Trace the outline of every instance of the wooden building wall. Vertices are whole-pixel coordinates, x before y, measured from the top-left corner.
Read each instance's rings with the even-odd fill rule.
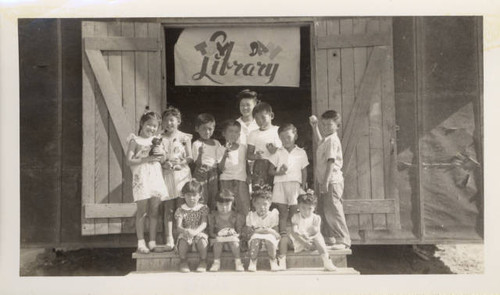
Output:
[[[481,42],[481,24],[479,18],[469,17],[452,18],[440,17],[399,17],[393,19],[394,71],[395,86],[398,157],[398,171],[397,180],[400,200],[401,228],[398,240],[390,231],[376,241],[380,243],[420,243],[451,240],[481,241],[482,231],[482,168],[463,165],[447,166],[455,160],[460,151],[482,163],[482,95]],[[20,70],[21,205],[21,246],[67,247],[132,246],[135,239],[133,234],[121,235],[81,236],[82,110],[82,90],[81,19],[24,19],[19,21]],[[435,178],[450,182],[454,188],[437,186],[431,180]],[[433,217],[441,214],[446,222],[445,227],[438,227]],[[451,202],[457,205],[451,211],[445,206]],[[458,145],[456,138],[465,138]],[[427,166],[419,165],[424,159]],[[440,154],[438,158],[429,156]]]

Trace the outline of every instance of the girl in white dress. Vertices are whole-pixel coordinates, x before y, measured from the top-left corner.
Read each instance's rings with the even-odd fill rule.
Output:
[[[161,118],[157,113],[148,111],[140,118],[139,136],[131,133],[127,139],[128,144],[127,157],[127,165],[131,167],[132,173],[132,186],[133,198],[137,205],[136,220],[136,230],[138,241],[138,245],[137,252],[147,254],[156,247],[156,231],[159,207],[162,198],[166,197],[168,193],[162,175],[162,171],[160,161],[163,156],[162,149],[158,146],[153,147],[153,138],[159,140],[156,133],[161,123]],[[144,238],[144,220],[149,206],[149,249],[146,245]]]
[[[191,143],[192,135],[183,132],[177,129],[181,123],[181,113],[176,107],[169,107],[162,113],[162,126],[164,130],[162,137],[162,146],[165,152],[165,156],[162,162],[163,176],[169,195],[164,200],[164,216],[165,238],[166,244],[165,251],[173,250],[174,246],[173,230],[174,212],[181,205],[179,199],[181,196],[181,191],[184,185],[191,180],[191,172],[188,164],[192,162],[191,147]]]
[[[329,257],[324,239],[320,232],[321,222],[321,218],[318,214],[313,213],[317,203],[317,198],[310,190],[308,193],[299,195],[297,199],[299,212],[294,215],[291,220],[292,224],[292,230],[290,234],[290,240],[292,241],[295,252],[319,250],[318,251],[322,258],[325,270],[332,271],[336,270],[336,268]],[[286,265],[280,265],[281,269],[286,269]],[[286,257],[285,259],[282,261],[286,261]]]
[[[278,231],[279,217],[279,213],[277,209],[269,210],[271,204],[272,194],[270,190],[258,190],[252,194],[252,201],[255,211],[249,212],[246,218],[246,224],[253,231],[249,240],[250,258],[250,262],[248,267],[248,271],[252,272],[256,271],[257,260],[259,251],[264,244],[269,256],[271,270],[275,271],[279,270],[276,259],[276,252],[280,237]]]

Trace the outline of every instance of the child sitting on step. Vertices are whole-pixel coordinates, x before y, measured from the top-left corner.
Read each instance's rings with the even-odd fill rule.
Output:
[[[255,211],[249,212],[246,218],[246,224],[252,231],[249,241],[250,259],[248,271],[255,272],[257,263],[258,254],[262,246],[264,244],[269,256],[271,271],[278,271],[279,269],[276,259],[276,252],[280,237],[278,231],[279,217],[279,213],[277,209],[269,210],[271,204],[272,194],[270,190],[257,187],[257,190],[252,195],[252,201]]]
[[[216,200],[217,210],[212,212],[209,216],[209,235],[213,245],[214,261],[209,271],[217,272],[220,268],[220,259],[224,246],[229,246],[235,258],[235,267],[236,271],[245,271],[240,256],[240,242],[239,235],[244,225],[244,216],[241,215],[231,210],[233,201],[235,200],[233,193],[227,189],[222,189]]]
[[[207,267],[206,262],[208,241],[208,237],[205,232],[209,210],[206,205],[199,203],[201,197],[202,187],[200,183],[195,180],[191,180],[184,185],[181,192],[185,201],[185,204],[181,205],[176,211],[174,215],[179,233],[177,244],[178,253],[180,257],[180,272],[189,272],[190,270],[187,261],[187,253],[194,244],[200,256],[200,263],[196,270],[198,272],[205,272]]]
[[[317,250],[321,256],[325,270],[332,271],[336,270],[336,268],[329,257],[324,239],[320,231],[321,222],[321,218],[318,214],[313,213],[317,204],[317,198],[310,190],[305,194],[300,194],[297,200],[299,212],[294,215],[291,220],[292,224],[292,230],[290,234],[290,240],[292,241],[295,253],[306,250],[308,251]]]

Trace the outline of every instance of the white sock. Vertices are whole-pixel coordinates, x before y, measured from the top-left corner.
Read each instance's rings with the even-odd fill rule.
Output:
[[[146,247],[146,244],[144,239],[140,239],[142,240],[138,240],[138,248],[142,247]]]
[[[148,244],[150,249],[152,249],[156,248],[156,242],[154,241],[149,241],[149,243]]]

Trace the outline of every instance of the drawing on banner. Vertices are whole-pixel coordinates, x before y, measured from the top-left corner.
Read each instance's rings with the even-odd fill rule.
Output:
[[[275,86],[298,87],[300,76],[300,34],[299,27],[261,27],[257,28],[187,28],[181,34],[175,46],[174,56],[175,60],[175,85],[230,86],[246,85],[259,86]]]

